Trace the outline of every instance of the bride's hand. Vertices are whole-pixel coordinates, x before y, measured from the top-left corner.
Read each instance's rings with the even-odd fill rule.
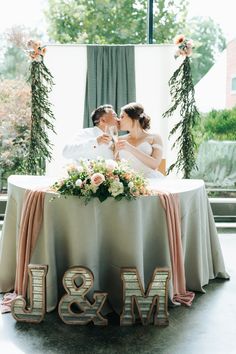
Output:
[[[115,144],[116,150],[120,151],[118,150],[130,150],[131,145],[130,142],[129,144],[127,140],[123,139],[123,140],[121,139]]]

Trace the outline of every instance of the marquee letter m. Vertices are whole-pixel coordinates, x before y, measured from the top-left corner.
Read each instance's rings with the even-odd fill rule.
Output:
[[[143,325],[146,325],[150,323],[160,326],[165,326],[169,324],[168,315],[168,285],[170,277],[170,271],[166,268],[156,268],[153,273],[152,278],[148,286],[148,289],[145,293],[139,275],[136,268],[121,268],[121,276],[123,287],[123,310],[120,319],[120,325],[131,325],[135,322],[134,305],[136,304],[139,316]]]

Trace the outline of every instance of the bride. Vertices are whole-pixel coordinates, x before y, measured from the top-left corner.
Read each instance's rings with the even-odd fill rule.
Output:
[[[158,171],[157,170],[162,159],[163,145],[161,137],[157,134],[153,134],[146,132],[150,127],[150,119],[144,111],[143,105],[136,103],[129,103],[121,108],[121,112],[119,125],[121,130],[130,132],[128,134],[120,137],[115,146],[117,152],[119,152],[119,157],[128,160],[132,168],[137,171],[142,173],[147,178],[162,178],[165,176]]]

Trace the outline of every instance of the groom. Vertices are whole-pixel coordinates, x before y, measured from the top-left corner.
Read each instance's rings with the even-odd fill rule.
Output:
[[[105,104],[98,107],[92,112],[91,117],[94,127],[90,128],[81,129],[78,133],[74,140],[66,145],[63,150],[63,156],[67,159],[73,160],[73,162],[78,163],[81,158],[90,159],[96,159],[99,155],[105,159],[113,159],[113,153],[112,149],[111,144],[112,137],[106,133],[107,127],[112,126],[118,126],[118,121],[116,112],[114,110],[112,105]]]

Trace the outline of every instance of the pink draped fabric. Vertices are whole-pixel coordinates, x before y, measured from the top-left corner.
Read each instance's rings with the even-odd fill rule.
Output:
[[[191,306],[193,300],[195,295],[194,293],[186,290],[186,284],[183,253],[181,237],[181,225],[180,214],[179,199],[178,195],[174,195],[168,192],[158,192],[159,197],[162,205],[165,210],[168,230],[168,236],[169,246],[171,261],[172,274],[173,288],[173,301],[181,303],[187,306]]]
[[[1,313],[11,312],[11,303],[17,295],[22,295],[24,298],[26,295],[28,283],[28,265],[30,261],[39,233],[43,217],[43,212],[45,192],[40,190],[39,191],[31,190],[26,192],[26,197],[24,202],[22,211],[19,235],[19,239],[17,256],[16,275],[15,282],[14,293],[10,293],[5,295],[2,302],[1,307]]]

